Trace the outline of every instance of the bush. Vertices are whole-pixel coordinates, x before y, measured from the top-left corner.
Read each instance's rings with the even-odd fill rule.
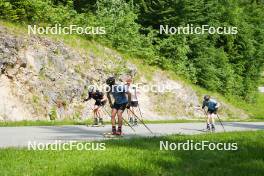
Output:
[[[56,107],[52,107],[49,114],[50,118],[50,120],[56,120],[58,118],[57,115],[57,111]]]
[[[183,76],[194,83],[211,90],[220,92],[227,95],[233,95],[238,96],[248,101],[254,101],[258,84],[260,80],[260,74],[263,68],[264,58],[264,8],[263,3],[255,3],[249,0],[241,1],[226,0],[222,2],[211,0],[207,1],[203,0],[196,1],[188,0],[184,1],[176,0],[160,1],[162,0],[91,0],[87,1],[55,0],[7,0],[0,2],[0,10],[1,18],[13,21],[35,24],[40,24],[43,26],[52,26],[58,23],[65,26],[71,24],[75,24],[81,26],[100,26],[106,28],[106,35],[88,35],[82,36],[90,40],[96,40],[127,54],[134,56],[143,60],[150,65],[156,65],[164,69],[172,70],[178,74]],[[234,35],[209,34],[199,35],[164,35],[158,34],[160,24],[172,26],[184,26],[187,24],[192,24],[197,27],[206,24],[216,27],[233,26],[238,27],[238,34]]]

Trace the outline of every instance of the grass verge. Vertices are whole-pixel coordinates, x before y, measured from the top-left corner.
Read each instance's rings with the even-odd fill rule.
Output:
[[[20,175],[36,175],[40,176],[45,175],[77,175],[81,176],[98,175],[119,175],[134,176],[149,175],[153,176],[158,175],[200,175],[204,176],[208,175],[221,176],[229,175],[236,176],[257,175],[262,176],[264,172],[264,131],[257,131],[255,132],[236,132],[212,134],[207,134],[190,136],[180,135],[173,135],[164,137],[146,138],[138,138],[114,140],[105,141],[106,150],[88,151],[89,150],[53,151],[49,150],[39,151],[28,150],[25,148],[14,148],[0,149],[0,165],[1,175],[5,176]],[[191,150],[187,151],[183,150],[160,150],[160,141],[168,141],[168,143],[175,143],[186,142],[191,139],[194,143],[203,141],[207,141],[215,143],[237,143],[238,150],[234,151],[221,151],[205,149],[206,150]]]
[[[88,120],[81,121],[71,120],[66,120],[56,121],[58,120],[50,121],[39,120],[35,121],[29,121],[25,120],[21,121],[4,121],[0,122],[0,127],[10,127],[29,126],[54,126],[73,125],[92,125],[93,121],[90,119]],[[195,123],[204,122],[204,119],[176,119],[174,120],[144,120],[144,123],[149,124],[157,124],[176,123]],[[224,122],[263,122],[263,119],[225,119]],[[109,118],[108,120],[103,123],[107,124],[111,124]],[[123,122],[124,124],[126,123],[124,122]]]
[[[90,125],[92,124],[92,120],[90,118],[89,120],[81,121],[69,120],[55,121],[57,120],[51,121],[38,120],[36,121],[26,121],[28,120],[20,121],[6,121],[0,122],[0,127],[7,127],[26,126],[53,126],[72,125]],[[148,124],[169,123],[184,123],[199,122],[203,122],[200,120],[195,120],[197,119],[192,120],[188,120],[180,119],[178,120],[165,120],[151,121],[145,120],[147,121],[143,121]],[[105,124],[110,124],[110,120],[108,119],[106,122],[105,120]]]
[[[65,120],[59,121],[53,120],[55,121],[47,121],[43,120],[31,121],[24,120],[22,121],[6,121],[0,122],[0,127],[8,127],[25,126],[53,126],[70,125],[82,125],[91,124],[92,121],[91,120],[83,121]]]

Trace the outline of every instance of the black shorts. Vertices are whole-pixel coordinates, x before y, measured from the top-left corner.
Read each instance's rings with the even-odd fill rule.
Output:
[[[217,109],[208,109],[208,113],[211,114],[217,114]]]
[[[105,101],[101,102],[100,100],[97,100],[94,105],[97,106],[104,106],[106,102]]]
[[[132,106],[130,107],[137,107],[138,105],[138,101],[131,101],[130,105]]]
[[[113,109],[120,110],[124,111],[126,108],[127,107],[127,103],[119,104],[114,103],[113,107],[111,108]]]

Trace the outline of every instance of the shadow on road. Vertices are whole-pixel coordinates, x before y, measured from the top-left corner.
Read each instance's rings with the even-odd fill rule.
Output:
[[[229,126],[233,127],[246,128],[250,129],[259,130],[264,129],[264,125],[261,125],[246,123],[232,122],[228,123],[230,122],[226,122],[222,124],[225,126]]]
[[[41,133],[52,134],[47,136],[53,136],[51,137],[45,137],[45,139],[52,140],[63,140],[67,141],[72,140],[84,140],[82,141],[91,140],[97,140],[108,139],[103,136],[104,133],[107,133],[111,131],[111,127],[97,127],[77,126],[59,126],[57,127],[43,126],[38,128],[44,129],[46,130]],[[126,134],[125,137],[121,137],[124,138],[130,138],[135,136],[135,134]],[[61,135],[56,135],[57,134],[63,134]],[[54,133],[56,133],[55,136],[54,137]]]
[[[92,127],[80,126],[64,126],[52,127],[46,126],[48,127],[38,127],[46,130],[48,131],[44,131],[41,133],[48,133],[55,134],[53,133],[61,134],[63,135],[55,135],[55,136],[48,139],[54,140],[52,139],[69,140],[78,140],[93,139],[98,139],[98,137],[102,137],[102,134],[106,132],[109,132],[110,129],[106,128],[96,127],[93,128],[97,128],[96,130],[92,129],[88,129]],[[52,136],[51,134],[50,136]]]

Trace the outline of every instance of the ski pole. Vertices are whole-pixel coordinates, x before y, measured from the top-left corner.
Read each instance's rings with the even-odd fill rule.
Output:
[[[138,107],[140,114],[140,115],[143,120],[143,116],[139,105],[138,103]]]
[[[129,111],[127,107],[127,112],[128,120],[131,116],[132,117],[131,115],[129,118]],[[135,118],[135,119],[137,118],[133,115]],[[129,120],[128,122],[130,123]]]
[[[225,130],[224,125],[223,125],[221,120],[218,114],[216,114],[221,125],[225,133]]]
[[[208,115],[204,109],[200,108],[200,106],[194,108],[197,110],[202,111],[205,117],[205,121],[207,125],[207,119]],[[207,129],[202,129],[205,130]]]
[[[223,125],[221,120],[218,114],[216,114],[219,121],[225,133],[225,130],[224,125]],[[207,116],[207,113],[205,111],[204,109],[204,111]]]
[[[98,116],[97,113],[93,113],[93,118],[101,118],[103,117]],[[90,111],[94,111],[93,107],[89,104],[88,103],[88,107]],[[97,110],[100,111],[100,109]],[[85,102],[84,100],[83,102]],[[95,117],[95,116],[96,116],[97,117]]]
[[[136,132],[134,128],[122,117],[122,120],[135,132]],[[104,106],[103,109],[106,113],[107,113],[110,118],[111,118],[111,116],[105,108]]]
[[[208,116],[207,112],[203,109],[203,110],[205,117],[206,124],[207,124],[207,120]]]
[[[134,112],[129,109],[128,109],[140,122],[144,125],[151,134],[153,134],[153,133],[144,122],[144,121],[137,116]]]
[[[205,110],[203,108],[202,110],[200,106],[196,106],[198,107],[195,107],[195,109],[203,112],[205,116],[205,119],[207,125],[207,118],[208,116]]]

